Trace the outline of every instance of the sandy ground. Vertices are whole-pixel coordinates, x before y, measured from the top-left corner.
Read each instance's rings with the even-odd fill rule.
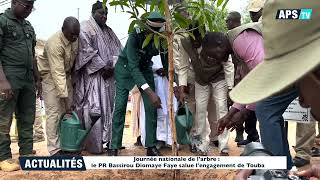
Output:
[[[42,179],[51,179],[58,180],[56,179],[73,180],[95,180],[110,179],[114,180],[123,179],[128,179],[132,180],[137,179],[171,179],[172,175],[172,171],[162,170],[97,170],[89,170],[84,172],[49,172],[31,171],[33,172],[20,171],[9,173],[5,173],[0,170],[0,179],[16,179],[20,180],[25,179],[33,179],[37,180]],[[235,170],[181,170],[181,179],[191,180],[202,179],[225,180],[233,179],[232,178],[235,173]],[[125,156],[129,156],[138,155],[142,156],[146,153],[142,147],[138,147],[132,146],[136,139],[132,135],[131,129],[129,126],[130,123],[127,122],[126,125],[123,144],[127,148],[121,151],[121,155]],[[229,140],[230,150],[230,156],[236,156],[240,155],[243,149],[237,147],[234,141],[235,136],[235,132],[232,132]],[[39,156],[44,156],[48,155],[46,147],[46,142],[39,143],[35,143],[34,148]],[[295,131],[296,127],[295,123],[289,123],[289,141],[291,146],[295,144]],[[179,155],[193,155],[189,151],[188,146],[182,146],[179,152]],[[17,143],[12,143],[11,147],[13,152],[14,158],[18,158],[18,147]],[[218,148],[212,148],[209,155],[214,156],[219,155]],[[160,151],[165,155],[171,155],[171,149],[164,149]],[[319,160],[313,159],[312,163]],[[101,156],[105,156],[107,154],[101,154]],[[294,152],[292,149],[292,153],[294,156]],[[85,153],[89,155],[91,154]]]

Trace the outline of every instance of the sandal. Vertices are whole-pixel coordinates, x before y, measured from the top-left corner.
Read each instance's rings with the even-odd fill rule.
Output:
[[[230,153],[226,152],[221,151],[220,154],[220,156],[229,156],[229,154]]]

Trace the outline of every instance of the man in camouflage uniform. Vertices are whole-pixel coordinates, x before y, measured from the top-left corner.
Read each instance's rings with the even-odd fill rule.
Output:
[[[10,146],[11,143],[9,134],[13,112],[16,115],[19,141],[18,142],[20,156],[26,156],[32,154],[33,146],[33,127],[35,115],[36,87],[39,87],[39,91],[41,94],[41,87],[36,85],[40,84],[35,58],[34,59],[36,39],[34,30],[30,23],[25,20],[31,13],[33,9],[34,0],[12,0],[11,7],[4,12],[5,13],[0,15],[0,169],[4,171],[13,171],[21,169],[18,162],[12,159],[12,156]]]

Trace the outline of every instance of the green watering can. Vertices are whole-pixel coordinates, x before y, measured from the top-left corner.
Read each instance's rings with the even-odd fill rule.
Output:
[[[190,130],[191,130],[193,123],[193,119],[192,114],[186,104],[180,106],[177,112],[175,119],[176,126],[177,138],[178,144],[184,145],[187,144],[191,144]]]
[[[60,119],[60,147],[62,151],[73,152],[81,151],[82,143],[85,139],[91,129],[85,130],[82,128],[81,123],[76,113],[77,112],[72,112],[69,117],[67,117],[68,113],[63,114]]]

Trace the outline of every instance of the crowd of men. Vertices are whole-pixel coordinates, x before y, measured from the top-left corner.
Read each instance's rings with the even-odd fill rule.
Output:
[[[138,137],[135,145],[145,147],[147,156],[159,156],[161,147],[172,144],[167,103],[168,95],[168,66],[167,53],[161,48],[156,48],[152,42],[142,48],[145,39],[149,33],[165,31],[165,18],[158,12],[151,12],[145,23],[147,28],[136,28],[129,36],[124,48],[112,29],[106,25],[108,10],[99,1],[92,5],[92,16],[80,25],[79,21],[73,17],[68,17],[64,20],[62,28],[48,39],[41,54],[35,57],[36,34],[30,23],[26,19],[33,10],[34,0],[12,0],[11,6],[0,17],[0,169],[4,171],[14,171],[20,169],[18,162],[12,158],[9,132],[14,114],[17,123],[19,152],[20,156],[29,156],[36,153],[33,149],[34,136],[41,140],[42,134],[33,135],[34,126],[39,127],[39,121],[35,122],[37,98],[43,97],[46,113],[46,137],[48,151],[52,157],[67,154],[60,149],[59,122],[62,114],[74,111],[78,114],[84,127],[91,130],[84,144],[83,149],[93,154],[101,154],[107,149],[109,156],[117,156],[121,151],[126,111],[130,90],[134,103],[133,120],[135,124],[134,131]],[[279,23],[274,17],[276,13],[275,4],[285,8],[311,8],[319,10],[319,4],[314,1],[284,1],[280,2],[256,0],[250,0],[248,9],[252,22],[241,26],[241,15],[237,12],[230,12],[226,19],[227,32],[206,32],[203,38],[197,28],[202,24],[195,23],[186,30],[191,31],[193,37],[186,35],[175,35],[174,40],[175,91],[174,110],[186,102],[193,115],[193,126],[190,132],[191,139],[190,152],[207,156],[211,146],[218,146],[221,156],[229,156],[228,145],[230,130],[236,129],[236,141],[239,146],[261,141],[264,147],[274,155],[287,156],[287,167],[289,171],[293,165],[300,167],[310,163],[310,156],[320,156],[320,151],[313,147],[316,132],[314,123],[297,125],[297,143],[295,149],[297,154],[292,162],[287,137],[287,127],[282,115],[292,101],[298,97],[302,107],[310,107],[314,120],[320,120],[318,91],[320,87],[319,62],[311,51],[319,45],[319,26],[315,22],[319,20],[320,14],[316,11],[311,20],[306,21],[309,25],[301,30],[303,23],[295,21]],[[302,175],[319,177],[318,165]],[[184,6],[180,5],[175,9],[188,19],[189,15]],[[239,171],[238,178],[247,177],[251,171]],[[260,124],[260,137],[257,130],[257,120]],[[245,140],[243,136],[244,130],[248,135]]]

